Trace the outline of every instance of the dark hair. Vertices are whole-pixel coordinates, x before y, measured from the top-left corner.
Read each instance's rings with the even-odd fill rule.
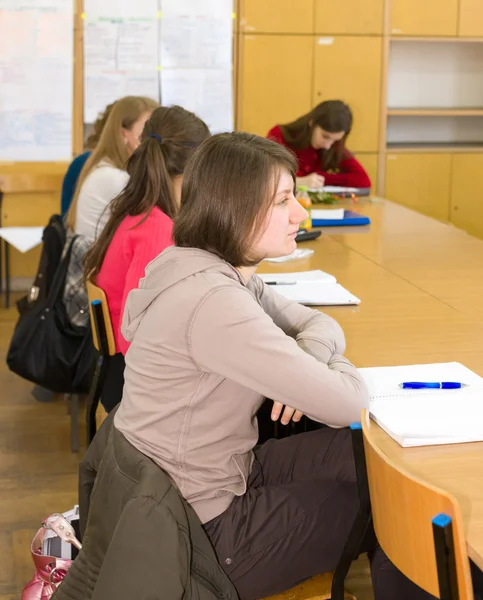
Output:
[[[234,132],[215,135],[201,144],[188,164],[183,181],[180,211],[175,221],[174,238],[176,246],[198,248],[214,253],[235,267],[256,265],[260,260],[250,255],[251,248],[261,228],[273,201],[282,169],[286,169],[292,177],[295,185],[296,161],[292,153],[277,143],[248,133]]]
[[[344,155],[346,140],[352,128],[353,119],[350,107],[340,100],[329,100],[319,104],[308,113],[294,121],[280,126],[284,140],[294,149],[302,149],[307,148],[311,145],[312,135],[315,126],[319,126],[326,131],[332,133],[345,132],[345,136],[328,150],[322,149],[318,151],[322,171],[328,171],[337,169]]]
[[[86,278],[95,276],[99,271],[110,243],[117,229],[126,216],[145,215],[136,226],[142,223],[155,206],[159,207],[169,217],[174,218],[177,211],[177,204],[173,194],[172,178],[183,174],[188,160],[200,143],[210,135],[208,128],[202,120],[192,113],[178,106],[157,108],[146,123],[141,138],[141,142],[127,162],[127,171],[130,177],[125,189],[109,204],[110,217],[103,231],[85,256],[84,267]]]

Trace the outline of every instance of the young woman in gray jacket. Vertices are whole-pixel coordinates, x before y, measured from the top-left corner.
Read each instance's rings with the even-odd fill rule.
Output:
[[[274,142],[244,133],[228,133],[212,136],[197,149],[185,170],[180,211],[174,226],[174,244],[149,264],[138,288],[129,294],[123,318],[122,335],[132,343],[127,353],[123,399],[114,422],[130,443],[169,473],[184,496],[198,514],[222,565],[243,600],[251,600],[278,593],[313,575],[335,569],[359,505],[350,434],[346,426],[360,418],[361,409],[368,406],[368,394],[358,370],[344,357],[345,341],[341,327],[328,316],[285,299],[254,274],[262,259],[287,255],[296,248],[295,237],[306,213],[294,196],[296,161],[288,151]],[[431,598],[402,575],[387,559],[371,531],[362,550],[369,552],[376,600],[415,600]],[[267,443],[255,450],[258,437],[257,412],[265,397],[275,400],[271,418],[287,423],[305,415],[330,427]]]

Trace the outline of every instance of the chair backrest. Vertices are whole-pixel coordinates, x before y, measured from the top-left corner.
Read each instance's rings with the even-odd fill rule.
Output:
[[[362,419],[363,436],[374,528],[381,547],[394,565],[412,581],[437,598],[441,598],[432,521],[440,512],[451,518],[458,596],[458,600],[473,600],[473,595],[469,563],[466,547],[461,511],[456,499],[449,494],[428,484],[409,473],[389,458],[379,447],[374,438],[374,424],[370,421],[368,412],[364,411]]]
[[[89,279],[86,284],[89,303],[89,307],[94,347],[101,352],[106,353],[111,356],[116,355],[116,345],[108,305],[107,298],[103,290]],[[104,327],[106,336],[107,348],[103,348],[102,340],[99,339],[98,333]],[[101,305],[102,311],[93,310],[93,302]],[[103,324],[99,321],[103,319]]]

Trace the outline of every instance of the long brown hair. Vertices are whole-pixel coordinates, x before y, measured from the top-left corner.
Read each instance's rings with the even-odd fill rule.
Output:
[[[84,268],[86,279],[96,275],[100,269],[108,248],[117,229],[126,216],[145,215],[136,226],[143,222],[156,205],[173,220],[178,210],[173,190],[172,179],[183,174],[186,164],[196,149],[210,134],[207,125],[194,114],[178,106],[157,108],[146,123],[141,138],[141,143],[128,160],[127,171],[130,177],[126,187],[110,205],[110,217],[105,227],[93,245],[85,255]]]
[[[350,107],[340,100],[329,100],[321,103],[306,114],[294,121],[280,126],[284,140],[294,149],[304,149],[310,147],[314,127],[319,126],[324,130],[331,133],[345,132],[344,137],[339,141],[334,143],[329,150],[322,149],[318,151],[322,171],[328,171],[337,169],[344,155],[346,140],[352,128],[353,119]]]
[[[151,112],[159,106],[157,102],[149,98],[137,96],[128,96],[117,101],[110,107],[99,139],[95,148],[81,171],[76,187],[75,194],[67,215],[67,224],[75,230],[75,224],[78,199],[81,188],[87,177],[98,164],[104,159],[116,168],[124,170],[130,154],[122,136],[122,129],[131,129],[134,124],[145,112]]]
[[[272,204],[282,169],[286,169],[291,174],[295,186],[296,159],[286,148],[272,141],[248,133],[234,132],[218,134],[205,141],[194,154],[186,169],[183,181],[180,211],[175,221],[174,238],[176,246],[202,249],[217,255],[235,267],[256,265],[261,259],[251,256],[251,249]]]
[[[111,103],[112,104],[107,105],[103,112],[99,113],[97,118],[92,126],[92,131],[88,137],[85,144],[86,149],[91,151],[96,147],[98,143],[103,130],[111,111],[115,104],[115,102]]]

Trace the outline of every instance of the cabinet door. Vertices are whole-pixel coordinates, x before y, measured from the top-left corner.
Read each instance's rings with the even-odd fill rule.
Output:
[[[399,154],[390,152],[387,156],[386,165],[386,176],[385,197],[419,212],[446,222],[449,217],[452,155],[440,153],[428,154],[421,153],[409,154]]]
[[[313,59],[313,40],[312,36],[252,35],[242,35],[240,44],[237,123],[238,129],[265,136],[274,125],[289,122],[306,113],[311,109],[311,86]]]
[[[365,169],[371,180],[372,188],[371,186],[372,193],[376,194],[377,185],[378,163],[378,153],[357,153],[355,156]]]
[[[273,0],[240,0],[240,31],[247,33],[313,33],[313,22],[314,0]]]
[[[465,230],[469,233],[478,237],[483,238],[483,204],[481,201],[481,194],[477,191],[482,189],[483,183],[483,154],[455,154],[453,157],[453,171],[451,195],[450,220],[456,226]]]
[[[391,20],[390,33],[393,35],[415,35],[430,36],[457,35],[458,8],[458,0],[392,0],[391,7]]]
[[[382,34],[383,30],[383,10],[384,0],[344,0],[342,11],[340,2],[332,0],[315,0],[315,33],[320,34]]]
[[[353,151],[374,152],[378,150],[378,145],[380,114],[382,37],[315,37],[315,64],[313,106],[325,100],[339,99],[349,104],[353,112],[354,120],[352,131],[348,139],[348,148]]]
[[[483,36],[483,4],[482,0],[460,0],[459,36],[467,36],[478,37]]]

